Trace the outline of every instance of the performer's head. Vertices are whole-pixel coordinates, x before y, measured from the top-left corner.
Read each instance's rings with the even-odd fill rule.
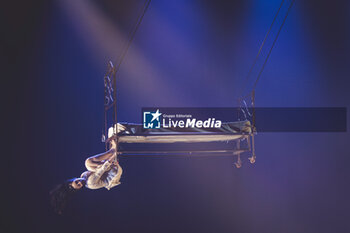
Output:
[[[54,209],[55,213],[62,214],[65,208],[67,203],[74,193],[75,193],[82,188],[85,181],[83,178],[75,178],[68,180],[61,184],[56,186],[50,193],[51,199],[51,204]]]
[[[71,181],[70,185],[73,189],[77,190],[81,189],[84,185],[86,181],[84,178],[74,178],[69,181]]]

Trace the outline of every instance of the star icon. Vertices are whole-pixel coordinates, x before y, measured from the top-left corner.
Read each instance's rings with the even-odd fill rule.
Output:
[[[158,110],[154,113],[151,113],[151,114],[153,117],[151,121],[152,122],[157,119],[158,122],[159,120],[159,115],[160,117],[162,113],[159,113],[159,109],[156,109]]]

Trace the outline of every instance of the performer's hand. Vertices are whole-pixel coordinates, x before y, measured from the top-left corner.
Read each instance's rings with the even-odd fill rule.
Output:
[[[116,159],[116,153],[114,153],[108,160],[109,162],[114,163],[114,162]]]
[[[116,167],[119,163],[117,158],[115,158],[115,161],[114,159],[113,163]]]

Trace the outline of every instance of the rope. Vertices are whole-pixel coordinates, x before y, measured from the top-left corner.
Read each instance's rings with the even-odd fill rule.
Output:
[[[112,72],[108,75],[112,76],[113,82],[113,95],[114,101],[113,105],[114,109],[114,124],[112,125],[114,133],[115,134],[117,134],[118,130],[117,117],[117,110],[116,89],[116,75],[119,70],[122,63],[125,58],[126,55],[131,44],[135,37],[135,35],[149,7],[151,0],[145,0],[144,4],[142,8],[143,9],[141,13],[138,17],[135,25],[129,33],[128,36],[129,40],[128,38],[127,44],[118,60],[119,60],[117,67],[113,67],[113,65],[110,61],[109,68],[109,72],[112,68]],[[109,110],[105,108],[104,113],[105,111],[104,122],[104,129],[105,127],[104,137],[108,137],[107,120],[106,110],[107,111]],[[105,145],[107,151],[107,139]],[[105,96],[106,94],[106,86],[105,88]]]
[[[135,27],[134,26],[134,30],[130,33],[131,35],[130,39],[128,41],[127,45],[122,54],[119,60],[119,62],[116,68],[116,73],[118,72],[123,61],[131,44],[134,39],[136,33],[144,17],[144,16],[148,9],[150,4],[151,0],[146,0],[144,4],[143,10],[141,15],[139,16]]]
[[[266,34],[257,54],[247,75],[243,81],[244,82],[249,79],[250,76],[254,68],[262,50],[269,35],[276,20],[283,5],[285,0],[282,0],[280,5],[278,9],[270,26]],[[242,95],[242,99],[244,98]],[[241,95],[240,93],[239,97]]]
[[[248,97],[248,95],[251,99],[252,111],[252,126],[254,131],[255,129],[255,90],[258,82],[264,69],[274,47],[281,31],[285,23],[291,9],[295,1],[296,0],[292,0],[287,11],[285,16],[280,26],[272,45],[262,66],[255,81],[251,92],[245,95],[242,95],[246,92],[244,91],[240,91],[238,102],[239,109],[243,110],[242,105],[241,107],[242,101],[245,103],[244,99]],[[247,75],[244,80],[244,81],[249,80],[249,78],[253,70],[264,46],[266,41],[279,14],[283,5],[285,0],[282,0],[279,7],[269,28],[267,32],[256,56],[251,67],[250,68]],[[238,119],[240,115],[238,110]],[[247,89],[248,88],[248,84],[246,88]]]
[[[292,1],[288,9],[281,25],[279,29],[271,47],[265,60],[261,69],[253,86],[252,90],[255,91],[256,86],[259,80],[264,69],[274,47],[282,29],[285,23],[291,9],[295,1],[296,0],[292,0]]]

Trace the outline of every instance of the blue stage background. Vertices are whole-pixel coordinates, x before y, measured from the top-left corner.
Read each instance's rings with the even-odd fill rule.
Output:
[[[25,3],[19,7],[14,3],[8,3],[4,13],[6,25],[4,55],[5,97],[8,126],[5,143],[5,196],[3,210],[6,215],[1,226],[3,232],[223,232],[349,232],[349,133],[259,133],[256,138],[257,162],[252,166],[246,159],[241,169],[234,168],[232,157],[168,157],[154,158],[140,157],[122,158],[120,162],[124,170],[121,185],[111,190],[84,190],[76,195],[63,216],[54,215],[49,205],[49,190],[66,178],[78,176],[84,171],[84,160],[89,156],[104,151],[104,145],[100,141],[103,124],[103,77],[109,60],[117,61],[143,2],[134,0],[73,1],[64,0],[48,2]],[[118,121],[140,122],[141,107],[236,107],[237,93],[246,85],[243,81],[279,5],[280,0],[192,1],[152,1],[118,74]],[[256,106],[261,107],[349,107],[350,2],[340,1],[296,1],[287,20],[256,89]],[[252,86],[253,78],[246,83]]]

